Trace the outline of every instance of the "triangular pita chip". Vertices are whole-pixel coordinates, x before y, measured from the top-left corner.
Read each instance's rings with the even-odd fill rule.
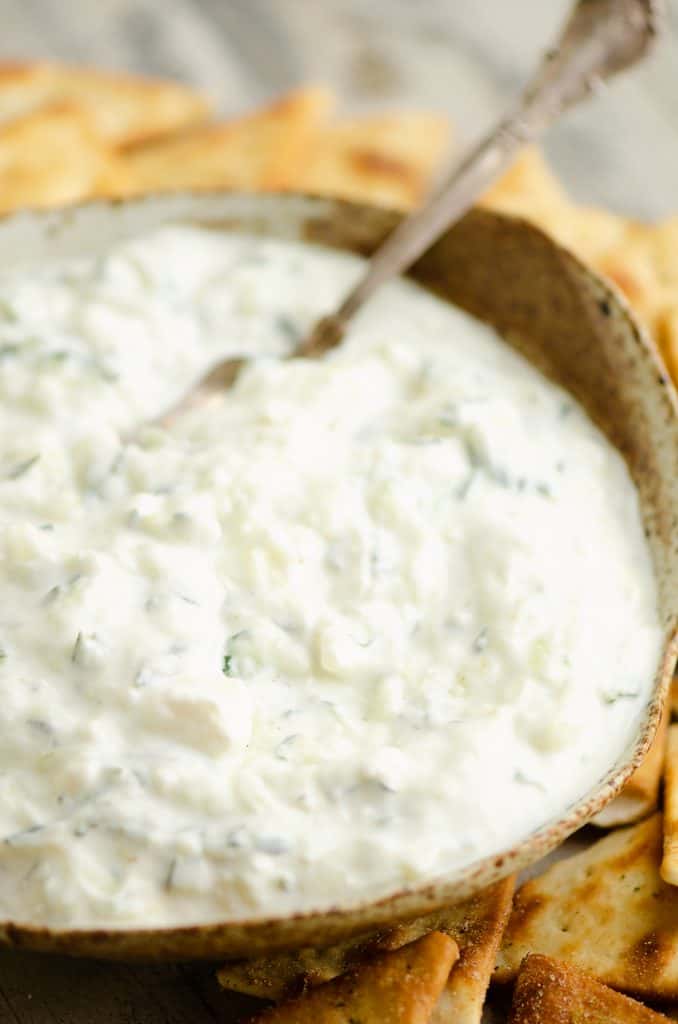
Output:
[[[299,167],[308,138],[325,117],[333,101],[326,90],[308,87],[289,94],[270,105],[242,118],[207,125],[187,132],[120,149],[121,170],[104,184],[110,194],[128,195],[170,190],[226,188],[249,191],[289,187],[293,172]]]
[[[88,118],[79,108],[66,104],[58,104],[43,110],[18,118],[0,128],[0,213],[24,207],[47,207],[79,200],[91,194],[96,188],[97,182],[108,166],[111,158],[107,149],[92,130]]]
[[[678,724],[673,724],[669,730],[665,776],[665,792],[663,857],[661,867],[661,875],[664,881],[674,886],[678,886]]]
[[[460,959],[451,972],[446,985],[432,1014],[430,1024],[480,1024],[486,992],[491,978],[499,946],[510,912],[516,877],[510,877],[483,891],[465,904],[466,922],[454,936],[460,948]]]
[[[438,173],[449,144],[450,128],[447,118],[431,113],[409,112],[389,113],[338,120],[325,127],[313,136],[296,174],[290,178],[290,186],[293,190],[331,196],[407,210],[421,201]]]
[[[652,331],[665,356],[669,369],[678,376],[678,222],[678,215],[658,224],[642,224],[608,211],[578,205],[567,196],[537,148],[527,148],[504,177],[488,191],[482,202],[494,209],[532,221],[600,272],[607,276],[623,291],[633,307]]]
[[[657,809],[660,785],[664,764],[669,713],[668,703],[665,708],[652,744],[639,768],[633,773],[618,796],[603,808],[592,820],[593,824],[603,828],[608,828],[633,823],[647,816]]]
[[[386,953],[332,981],[317,987],[300,997],[267,1010],[253,1019],[252,1024],[428,1024],[430,1015],[458,955],[457,946],[450,937],[439,932],[433,932],[399,950]]]
[[[530,146],[522,151],[509,169],[483,196],[482,203],[500,212],[529,219],[541,226],[546,226],[547,222],[557,223],[558,214],[563,215],[569,211],[570,203],[562,186],[548,165],[540,149]]]
[[[526,147],[511,167],[488,191],[482,199],[482,203],[500,212],[528,219],[574,251],[590,264],[617,246],[627,233],[628,221],[606,210],[579,206],[572,201],[548,165],[542,152],[536,147]]]
[[[331,980],[382,952],[396,950],[435,930],[447,933],[456,941],[461,953],[449,1004],[453,997],[456,1008],[477,1003],[480,988],[483,995],[492,970],[500,937],[509,914],[515,879],[511,877],[492,886],[452,908],[446,908],[407,922],[358,935],[326,948],[309,947],[258,958],[226,963],[216,974],[223,988],[277,1001]]]
[[[96,132],[109,142],[119,144],[170,132],[205,120],[210,108],[204,96],[177,81],[149,79],[123,74],[46,62],[0,64],[0,122],[23,115],[57,102],[75,103],[88,114]]]
[[[565,959],[615,988],[652,998],[678,998],[678,888],[663,883],[659,873],[662,845],[662,820],[658,814],[635,826],[613,832],[581,853],[552,865],[544,874],[524,884],[518,892],[499,955],[495,979],[505,982],[515,977],[525,955],[534,952]]]
[[[531,955],[522,964],[514,992],[509,1024],[610,1024],[668,1024],[668,1018],[649,1009],[640,1003],[615,991],[569,965],[544,956]]]

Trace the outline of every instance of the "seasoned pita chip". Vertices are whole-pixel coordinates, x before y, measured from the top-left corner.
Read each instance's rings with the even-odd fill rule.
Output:
[[[489,189],[482,199],[482,203],[500,212],[529,219],[541,226],[547,228],[569,213],[571,204],[561,184],[548,166],[541,150],[536,147],[526,147],[519,155],[507,172]]]
[[[276,1000],[293,996],[311,987],[327,982],[356,967],[378,953],[397,950],[434,930],[448,931],[446,912],[437,912],[388,928],[361,934],[327,948],[308,947],[253,959],[233,961],[225,964],[216,974],[223,988],[249,995]]]
[[[607,828],[633,823],[643,819],[657,809],[660,785],[664,764],[669,713],[668,703],[665,708],[652,744],[643,762],[630,778],[619,795],[608,804],[592,819],[592,823],[598,827]]]
[[[80,109],[67,104],[58,104],[44,110],[21,117],[0,128],[0,212],[6,212],[23,207],[48,207],[81,199],[90,195],[112,159],[107,149],[92,130],[88,119]]]
[[[658,344],[667,367],[674,381],[678,383],[678,288],[676,288],[676,302],[668,305],[657,318],[657,323],[656,327]],[[673,717],[678,718],[678,683],[674,679],[670,695],[670,704]]]
[[[613,832],[581,853],[552,865],[544,874],[528,882],[518,891],[499,955],[495,979],[505,982],[515,977],[525,955],[535,952],[567,960],[611,987],[652,998],[678,998],[678,889],[663,882],[659,873],[662,845],[662,816],[658,814],[635,826]]]
[[[431,1017],[431,1024],[480,1024],[485,997],[495,963],[498,948],[510,913],[516,877],[510,877],[479,893],[473,900],[466,903],[466,921],[457,929],[455,937],[460,949],[460,958],[451,973]]]
[[[661,867],[661,875],[664,881],[674,886],[678,886],[678,724],[673,724],[669,730],[665,778],[665,792],[663,857]]]
[[[440,932],[433,932],[399,950],[382,954],[370,962],[328,983],[318,986],[299,998],[279,1005],[258,1015],[250,1024],[428,1024],[431,1012],[440,994],[458,954],[457,946],[450,937]]]
[[[549,167],[541,151],[535,147],[528,147],[523,151],[510,169],[484,196],[483,203],[498,211],[530,220],[577,254],[580,258],[593,265],[623,243],[629,228],[629,221],[608,211],[576,205],[569,197]]]
[[[613,1024],[668,1024],[668,1018],[653,1011],[636,1001],[618,993],[571,966],[545,956],[531,955],[522,964],[513,996],[509,1024],[574,1024],[578,1022]]]
[[[324,128],[313,136],[296,175],[291,176],[290,187],[295,190],[361,201],[407,210],[420,202],[431,185],[449,144],[450,132],[448,119],[440,115],[412,112],[401,112],[342,119]]]
[[[252,114],[235,120],[211,124],[191,131],[124,148],[120,152],[120,167],[103,185],[109,194],[124,195],[183,189],[231,188],[251,191],[289,187],[293,172],[299,165],[309,136],[326,116],[332,102],[328,93],[321,89],[308,88],[299,90]]]
[[[53,104],[65,102],[77,104],[89,115],[95,131],[110,143],[120,144],[177,130],[205,120],[209,112],[209,105],[206,99],[196,91],[175,81],[146,79],[129,75],[108,73],[94,69],[42,62],[0,64],[0,122],[27,114]]]
[[[494,209],[532,221],[616,284],[651,330],[663,351],[669,368],[678,380],[678,224],[678,216],[656,225],[642,224],[607,211],[580,206],[569,198],[551,171],[539,150],[529,147],[520,156],[514,165],[486,195],[483,201]]]
[[[324,949],[310,947],[255,959],[234,961],[224,965],[216,974],[223,988],[254,996],[276,1000],[290,996],[333,979],[379,953],[396,950],[435,930],[450,934],[462,952],[453,993],[457,1007],[463,1003],[464,993],[468,992],[467,1003],[471,1003],[482,985],[485,972],[488,978],[493,966],[497,948],[510,908],[515,879],[510,877],[452,908],[447,908],[392,927],[361,934]]]

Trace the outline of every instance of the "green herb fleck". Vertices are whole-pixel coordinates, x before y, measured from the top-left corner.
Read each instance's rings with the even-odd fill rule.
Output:
[[[177,865],[177,858],[173,858],[170,863],[168,868],[167,873],[165,878],[164,887],[167,891],[171,890],[173,886],[174,877]]]
[[[236,640],[247,632],[246,630],[242,630],[232,635],[231,635],[226,645],[226,652],[223,657],[222,668],[223,674],[227,676],[234,676],[235,674],[233,661],[234,657],[232,647]]]
[[[514,773],[514,781],[520,784],[529,786],[544,791],[545,789],[542,783],[537,780],[533,779],[526,775],[520,770],[516,770]]]
[[[474,653],[481,653],[485,651],[488,645],[488,632],[487,627],[483,627],[475,638],[472,645],[472,649]]]
[[[603,694],[603,700],[606,704],[611,705],[622,699],[636,699],[639,695],[639,691],[618,691],[614,693],[607,693]]]
[[[78,664],[82,653],[83,641],[83,637],[82,632],[78,632],[71,654],[71,662]]]
[[[18,318],[16,311],[9,303],[8,300],[0,299],[0,314],[4,321],[13,323],[17,322]]]
[[[28,473],[33,466],[40,460],[40,454],[35,455],[18,464],[6,475],[6,479],[11,480],[16,480]]]
[[[279,333],[285,337],[289,342],[295,345],[299,343],[301,335],[299,329],[291,319],[284,315],[280,315],[275,318],[275,324]]]

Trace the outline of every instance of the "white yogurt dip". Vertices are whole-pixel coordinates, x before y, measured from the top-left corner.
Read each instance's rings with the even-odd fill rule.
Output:
[[[320,362],[278,360],[319,313],[331,308],[361,270],[361,260],[315,247],[171,226],[93,259],[0,281],[0,918],[39,925],[131,927],[259,917],[358,902],[418,883],[505,847],[582,797],[624,749],[650,688],[661,642],[655,587],[634,488],[621,458],[566,393],[546,381],[484,326],[405,281],[390,285],[362,312],[343,347]],[[233,389],[165,430],[134,428],[167,407],[220,356],[242,352],[268,355],[252,364]]]

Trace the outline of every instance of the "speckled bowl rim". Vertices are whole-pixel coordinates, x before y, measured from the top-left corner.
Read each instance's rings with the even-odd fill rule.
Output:
[[[506,849],[423,884],[400,890],[381,898],[286,916],[158,928],[55,929],[0,920],[0,946],[115,959],[170,960],[250,956],[308,945],[326,945],[350,935],[385,927],[465,899],[480,889],[531,864],[553,849],[615,797],[641,762],[655,734],[678,654],[678,602],[664,613],[665,643],[650,698],[644,709],[636,740],[584,797],[565,809],[563,813]],[[303,238],[365,253],[371,251],[400,218],[392,211],[336,200],[294,195],[257,195],[218,192],[173,194],[132,200],[86,203],[56,211],[25,211],[0,218],[0,270],[10,253],[12,270],[44,258],[57,259],[82,251],[81,235],[89,233],[86,251],[167,222],[188,221],[224,230],[244,230],[286,239]],[[634,341],[640,358],[651,368],[658,406],[666,418],[665,443],[678,449],[677,397],[654,348],[618,291],[527,222],[482,210],[472,210],[455,230],[495,229],[517,242],[539,243],[546,255],[577,271],[581,282],[587,282],[609,321]],[[678,577],[678,554],[667,549],[671,579]],[[445,289],[434,284],[432,289],[440,295]]]

